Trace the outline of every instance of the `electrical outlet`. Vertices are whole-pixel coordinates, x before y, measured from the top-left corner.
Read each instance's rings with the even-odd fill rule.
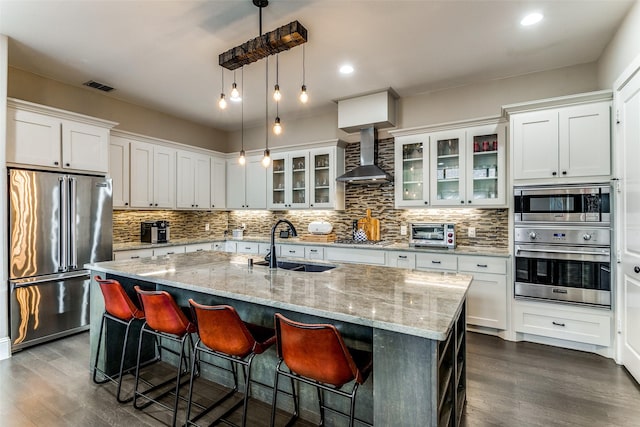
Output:
[[[210,225],[209,223],[205,223],[205,231],[210,231]]]
[[[246,230],[246,225],[247,224],[243,223],[241,225],[242,230]]]
[[[405,225],[401,225],[400,230],[400,235],[405,236],[407,235],[407,226]]]
[[[477,237],[476,236],[476,228],[474,227],[469,227],[468,230],[468,237],[473,238]]]

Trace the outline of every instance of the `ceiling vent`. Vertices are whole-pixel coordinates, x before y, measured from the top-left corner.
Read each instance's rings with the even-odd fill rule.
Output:
[[[105,92],[109,92],[115,89],[105,84],[100,83],[93,80],[86,81],[88,82],[83,83],[83,85],[100,90]]]

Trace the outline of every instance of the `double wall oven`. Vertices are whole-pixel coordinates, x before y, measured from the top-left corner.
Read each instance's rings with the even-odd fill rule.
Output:
[[[515,298],[531,298],[604,307],[611,307],[611,239],[610,184],[523,187],[514,187],[514,213]]]

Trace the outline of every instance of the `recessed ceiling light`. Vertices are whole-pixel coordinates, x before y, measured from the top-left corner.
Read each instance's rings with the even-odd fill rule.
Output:
[[[536,12],[526,15],[519,23],[523,26],[528,26],[533,25],[539,22],[543,19],[543,15],[540,13]]]
[[[353,73],[354,69],[353,66],[346,64],[344,65],[342,65],[339,70],[341,74],[349,74]]]

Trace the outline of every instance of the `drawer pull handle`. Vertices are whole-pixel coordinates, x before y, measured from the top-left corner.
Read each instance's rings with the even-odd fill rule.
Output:
[[[399,255],[398,258],[401,259],[407,259],[407,256],[405,255]]]
[[[136,256],[131,256],[130,259],[138,259],[141,257],[138,255]]]
[[[296,253],[296,251],[294,250],[289,250],[289,253]]]
[[[315,253],[319,252],[318,251],[317,249],[311,249],[310,252]]]
[[[552,324],[557,326],[564,327],[565,327],[565,323],[555,322],[557,321],[552,321]]]
[[[196,252],[204,251],[204,249],[197,249]]]
[[[176,253],[175,252],[167,252],[167,255],[171,255]]]
[[[253,248],[249,247],[246,247],[243,249],[247,250],[251,250]]]
[[[489,266],[486,264],[477,264],[477,267],[483,268],[487,268]]]
[[[566,289],[553,289],[552,291],[553,293],[566,294],[568,293]]]
[[[432,260],[432,264],[441,264],[441,261],[438,261]]]

